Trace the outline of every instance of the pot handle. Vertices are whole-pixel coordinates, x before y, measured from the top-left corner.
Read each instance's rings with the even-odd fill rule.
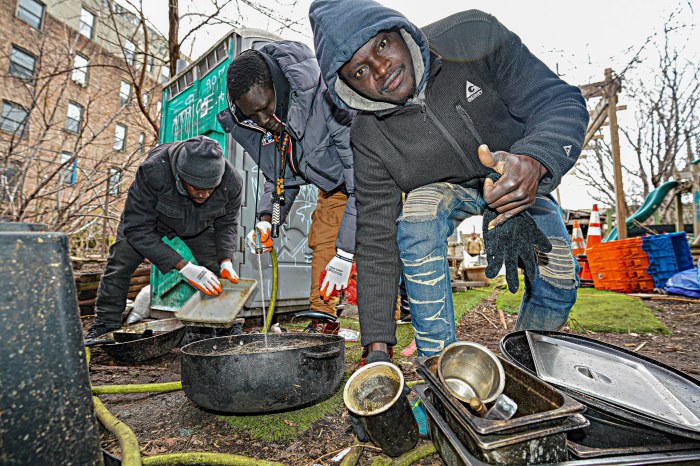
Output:
[[[329,359],[338,355],[340,351],[340,349],[336,347],[328,351],[322,352],[317,352],[301,351],[301,356],[311,359]]]

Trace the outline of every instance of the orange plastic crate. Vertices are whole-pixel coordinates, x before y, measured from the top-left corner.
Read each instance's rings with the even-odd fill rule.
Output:
[[[630,238],[630,239],[607,242],[595,246],[587,251],[587,256],[595,288],[620,292],[649,291],[653,290],[653,280],[646,270],[649,265],[648,255],[641,248],[642,238]]]

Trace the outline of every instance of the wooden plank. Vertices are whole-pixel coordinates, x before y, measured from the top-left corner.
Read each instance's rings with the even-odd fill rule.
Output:
[[[135,277],[133,275],[130,281],[130,285],[146,285],[150,283],[150,275],[145,275],[147,276],[139,276]]]
[[[587,99],[604,96],[604,88],[607,83],[603,80],[602,82],[592,83],[581,85],[578,86],[581,91],[584,98]]]
[[[584,146],[586,146],[592,139],[595,134],[600,128],[608,117],[607,110],[609,103],[607,99],[601,99],[592,112],[590,118],[589,123],[584,140]]]

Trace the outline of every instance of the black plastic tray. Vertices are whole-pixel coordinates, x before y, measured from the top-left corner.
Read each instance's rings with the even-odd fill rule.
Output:
[[[696,442],[686,438],[673,435],[662,431],[651,429],[624,421],[590,407],[584,415],[589,421],[589,426],[567,433],[567,445],[570,452],[578,458],[588,458],[661,452],[700,449],[700,442]]]
[[[425,379],[446,402],[453,406],[463,420],[478,434],[486,434],[497,433],[502,434],[519,432],[548,425],[555,425],[564,422],[568,416],[585,411],[585,406],[546,383],[522,370],[509,361],[501,359],[506,378],[504,393],[515,401],[518,405],[516,416],[508,420],[494,420],[484,419],[475,415],[459,400],[446,390],[438,379],[436,370],[437,356],[433,356],[419,360],[418,369]]]
[[[700,382],[681,372],[652,359],[603,342],[581,336],[559,332],[538,331],[534,333],[565,339],[582,344],[591,345],[599,349],[605,349],[625,353],[634,357],[644,364],[657,378],[678,385],[673,391],[678,397],[690,400],[693,396],[700,397]],[[700,432],[665,423],[600,399],[563,387],[556,387],[561,391],[587,406],[638,426],[642,426],[694,440],[700,440]],[[500,350],[506,359],[536,378],[536,370],[525,332],[519,331],[507,334],[501,339]]]

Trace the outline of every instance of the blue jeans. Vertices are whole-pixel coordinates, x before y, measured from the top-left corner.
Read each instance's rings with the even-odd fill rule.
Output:
[[[447,241],[458,224],[472,215],[481,215],[486,204],[479,191],[444,182],[424,186],[413,191],[408,195],[398,222],[398,244],[405,277],[413,326],[419,355],[424,356],[438,354],[445,347],[456,340],[456,334],[450,274],[447,256]],[[537,196],[536,202],[528,210],[539,227],[551,241],[553,247],[550,253],[537,252],[539,267],[537,278],[532,282],[526,279],[525,289],[515,329],[559,330],[566,323],[571,308],[575,302],[579,283],[578,274],[578,265],[571,252],[569,237],[561,218],[557,204],[549,197]]]

